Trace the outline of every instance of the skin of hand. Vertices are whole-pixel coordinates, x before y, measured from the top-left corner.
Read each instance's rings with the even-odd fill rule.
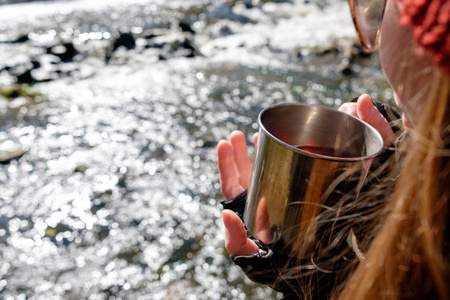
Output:
[[[233,131],[230,135],[229,141],[225,140],[220,140],[217,147],[218,163],[222,193],[227,200],[232,200],[249,187],[251,178],[252,167],[248,152],[246,140],[244,134],[240,131]],[[230,210],[223,210],[222,215],[225,227],[225,246],[232,256],[247,256],[257,253],[259,250],[256,244],[248,238],[244,225],[237,214]],[[339,110],[361,119],[369,124],[379,131],[383,138],[385,145],[389,145],[396,137],[389,125],[387,121],[374,106],[369,96],[365,94],[361,95],[356,103],[346,103],[341,106]],[[253,141],[256,146],[257,140],[257,133],[253,137]]]
[[[375,128],[381,135],[383,139],[385,146],[389,146],[395,139],[396,137],[390,126],[388,122],[374,106],[371,99],[369,95],[363,93],[358,99],[356,103],[351,102],[342,104],[338,110],[349,114],[360,119]]]
[[[220,174],[221,190],[226,199],[230,200],[236,197],[249,187],[251,177],[252,167],[248,153],[246,141],[244,134],[239,131],[235,131],[230,134],[230,141],[220,140],[217,147],[218,163]],[[223,210],[222,215],[225,227],[225,246],[232,256],[246,256],[254,254],[259,251],[258,247],[254,242],[247,238],[246,229],[237,214],[230,210]],[[256,146],[257,133],[253,138]]]

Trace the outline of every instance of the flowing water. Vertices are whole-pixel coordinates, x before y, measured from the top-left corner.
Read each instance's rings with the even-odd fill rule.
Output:
[[[390,98],[390,91],[379,69],[376,55],[347,55],[355,37],[346,2],[189,0],[77,1],[34,2],[17,4],[5,1],[0,8],[0,86],[5,90],[15,86],[17,95],[0,97],[0,153],[20,153],[0,163],[0,299],[279,299],[279,295],[265,287],[252,284],[231,261],[223,245],[224,235],[220,212],[221,193],[216,162],[215,145],[233,130],[240,129],[246,133],[250,144],[252,133],[257,130],[256,118],[260,110],[275,103],[288,102],[314,103],[335,107],[364,92],[369,92],[374,99]],[[55,54],[64,41],[70,41],[76,50],[68,60]],[[22,77],[13,75],[28,65],[31,85],[19,82]],[[130,43],[123,39],[132,36]]]

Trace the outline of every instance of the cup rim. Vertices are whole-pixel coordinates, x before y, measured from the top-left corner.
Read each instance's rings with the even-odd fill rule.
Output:
[[[287,148],[303,155],[319,159],[335,161],[344,162],[351,162],[368,160],[373,158],[380,154],[384,148],[384,143],[383,139],[381,135],[374,127],[358,118],[351,115],[330,107],[315,104],[295,103],[279,103],[267,107],[262,110],[259,114],[258,119],[258,123],[261,129],[271,138],[276,142]],[[351,158],[343,157],[329,156],[310,152],[302,150],[287,143],[279,139],[269,132],[262,123],[261,119],[264,113],[269,110],[280,106],[303,106],[316,107],[319,109],[327,110],[333,113],[341,114],[345,116],[353,119],[360,123],[374,133],[375,137],[380,141],[380,145],[379,149],[372,154],[364,156],[352,157]]]

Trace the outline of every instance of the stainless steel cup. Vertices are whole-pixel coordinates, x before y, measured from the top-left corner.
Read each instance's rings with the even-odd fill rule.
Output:
[[[372,127],[359,119],[333,109],[316,105],[296,104],[279,104],[264,109],[259,116],[259,134],[251,182],[244,217],[247,227],[253,236],[267,244],[276,243],[282,246],[283,252],[290,254],[295,243],[301,242],[304,250],[313,245],[304,245],[315,242],[309,236],[313,229],[314,220],[324,208],[333,204],[331,195],[338,185],[341,191],[351,188],[356,189],[363,184],[372,159],[383,149],[383,140],[379,133]]]

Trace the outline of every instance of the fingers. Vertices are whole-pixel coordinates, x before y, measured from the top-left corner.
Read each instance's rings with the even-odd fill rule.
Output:
[[[256,149],[258,138],[258,133],[254,133],[256,134],[253,134],[253,142]]]
[[[222,140],[218,143],[217,150],[218,160],[218,164],[220,176],[220,180],[222,193],[227,200],[230,200],[234,198],[244,191],[244,188],[240,185],[238,176],[236,171],[234,154],[233,153],[233,148],[230,142]]]
[[[222,215],[225,227],[225,246],[232,256],[248,256],[256,253],[259,251],[258,247],[254,242],[247,238],[246,230],[242,222],[238,216],[234,212],[230,210],[223,210]]]
[[[381,135],[384,141],[384,145],[387,146],[391,144],[395,139],[396,137],[389,124],[387,120],[383,116],[376,108],[373,103],[369,95],[363,94],[358,99],[356,108],[357,116],[362,120],[366,122],[375,128]]]
[[[357,104],[352,102],[348,102],[341,105],[338,110],[342,112],[346,113],[355,117],[358,117],[357,113],[357,109],[356,108]]]
[[[233,131],[230,136],[230,140],[233,150],[235,164],[240,185],[245,189],[249,188],[251,178],[252,168],[250,159],[248,153],[247,145],[246,140],[244,134],[240,131]]]
[[[389,146],[396,137],[391,128],[388,122],[375,107],[369,95],[363,93],[358,99],[357,103],[351,102],[345,103],[339,107],[339,111],[344,112],[360,119],[364,121],[374,127],[381,135],[383,139],[385,146]]]

